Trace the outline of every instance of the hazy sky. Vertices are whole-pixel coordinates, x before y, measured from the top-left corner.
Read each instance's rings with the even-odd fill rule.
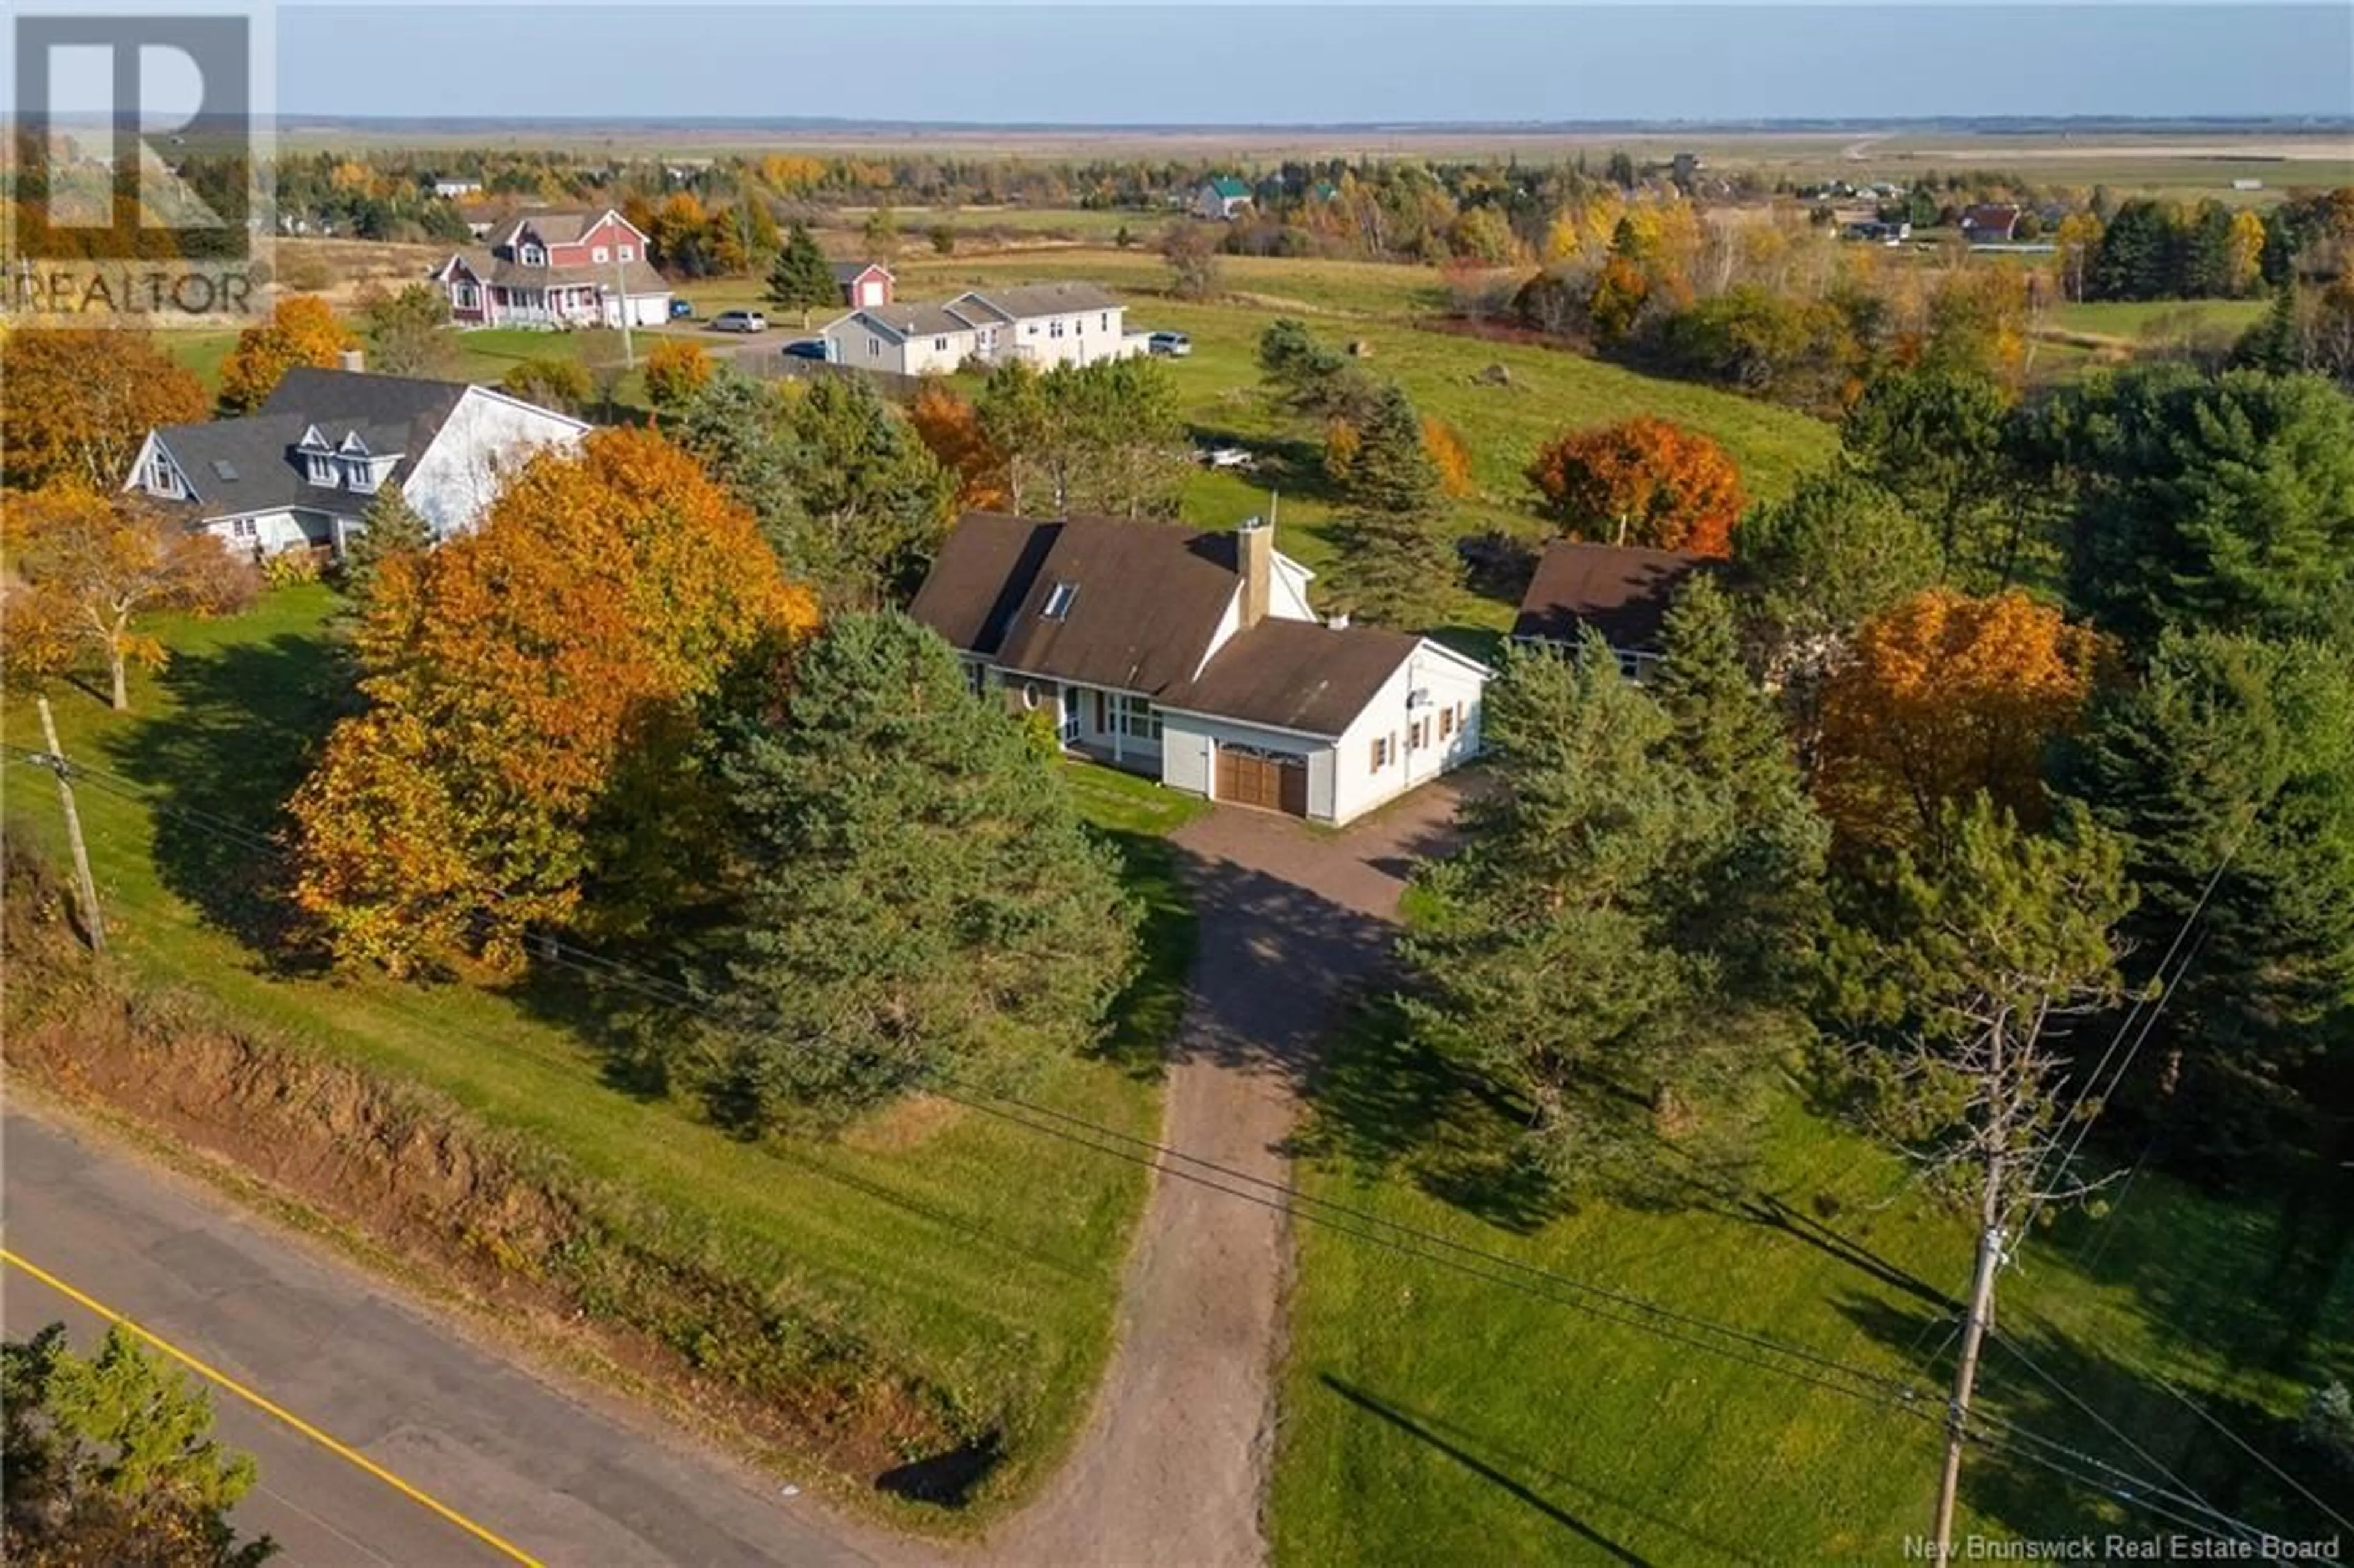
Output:
[[[277,14],[279,112],[421,116],[790,117],[1099,124],[2039,115],[2354,115],[2354,5],[903,5],[739,7],[578,4],[485,6],[313,6],[283,0]]]

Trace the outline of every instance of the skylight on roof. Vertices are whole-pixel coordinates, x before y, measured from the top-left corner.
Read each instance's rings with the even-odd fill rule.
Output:
[[[1076,591],[1076,584],[1068,582],[1058,582],[1052,588],[1041,612],[1043,620],[1060,621],[1066,619]]]
[[[217,458],[212,460],[211,465],[217,477],[224,481],[234,482],[239,477],[233,464],[228,459]]]

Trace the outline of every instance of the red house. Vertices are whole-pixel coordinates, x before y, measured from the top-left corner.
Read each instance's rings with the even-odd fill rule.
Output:
[[[492,232],[487,249],[459,250],[430,275],[449,294],[452,320],[461,325],[582,326],[620,324],[659,325],[668,319],[671,289],[647,259],[647,238],[612,208],[596,213],[535,212],[517,216]]]

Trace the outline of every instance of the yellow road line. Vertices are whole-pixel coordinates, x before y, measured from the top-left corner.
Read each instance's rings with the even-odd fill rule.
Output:
[[[529,1568],[544,1568],[537,1560],[504,1539],[440,1501],[311,1424],[8,1249],[0,1246],[0,1258],[111,1323],[116,1324],[330,1452],[466,1531],[514,1562]]]

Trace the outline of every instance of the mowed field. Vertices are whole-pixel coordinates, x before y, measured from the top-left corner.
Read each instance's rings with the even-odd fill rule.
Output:
[[[1331,344],[1361,344],[1367,374],[1398,381],[1422,411],[1454,425],[1469,447],[1476,493],[1454,504],[1453,525],[1464,535],[1493,528],[1527,536],[1541,529],[1522,471],[1540,443],[1561,431],[1651,413],[1711,434],[1731,451],[1753,496],[1781,496],[1801,471],[1828,461],[1837,443],[1832,428],[1801,413],[1690,384],[1651,376],[1561,350],[1469,337],[1437,324],[1447,302],[1437,275],[1429,270],[1373,263],[1245,258],[1222,259],[1222,297],[1199,302],[1169,297],[1165,265],[1150,250],[1103,248],[963,258],[907,258],[897,264],[901,298],[939,300],[971,287],[1070,280],[1099,282],[1126,301],[1129,331],[1182,331],[1193,340],[1192,355],[1167,362],[1187,421],[1201,444],[1245,446],[1256,456],[1253,469],[1199,472],[1183,499],[1187,518],[1204,527],[1229,526],[1275,506],[1285,549],[1320,572],[1338,559],[1331,530],[1337,511],[1320,471],[1318,433],[1273,407],[1261,388],[1256,353],[1259,334],[1281,316],[1298,316]],[[690,291],[700,313],[758,302],[755,280],[702,282]],[[1463,592],[1452,618],[1469,631],[1492,630],[1510,623],[1511,606]]]
[[[316,585],[270,591],[251,612],[217,620],[158,621],[174,659],[161,673],[136,675],[128,715],[76,686],[52,697],[67,753],[98,774],[78,792],[112,948],[149,980],[196,991],[237,1024],[441,1092],[495,1131],[512,1135],[620,1196],[614,1212],[661,1255],[691,1258],[780,1299],[813,1301],[877,1351],[877,1375],[915,1372],[971,1410],[1002,1416],[1002,1460],[961,1517],[884,1496],[864,1477],[794,1476],[919,1529],[970,1529],[1036,1486],[1074,1436],[1108,1351],[1118,1284],[1146,1183],[1140,1168],[941,1102],[916,1101],[857,1125],[838,1140],[742,1141],[702,1119],[688,1104],[637,1089],[617,1053],[631,997],[590,997],[568,973],[527,983],[396,983],[366,972],[314,978],[286,973],[239,937],[255,918],[245,892],[265,868],[240,835],[270,832],[339,702],[325,623],[336,596]],[[1125,854],[1131,890],[1145,903],[1150,959],[1101,1056],[1055,1065],[1029,1094],[1037,1103],[1135,1137],[1159,1127],[1158,1051],[1176,1022],[1193,928],[1162,834],[1189,805],[1129,779],[1081,776],[1084,807]],[[7,821],[62,860],[56,795],[39,773],[8,770]],[[16,695],[0,712],[10,742],[40,745],[30,705]]]
[[[1304,1133],[1306,1192],[1356,1212],[1336,1229],[1301,1223],[1270,1527],[1278,1563],[1895,1563],[1928,1525],[1942,1445],[1939,1425],[1975,1239],[1962,1218],[1927,1203],[1895,1156],[1803,1110],[1791,1091],[1744,1179],[1635,1204],[1592,1199],[1549,1210],[1494,1160],[1516,1125],[1470,1086],[1371,1026],[1338,1043]],[[2264,1467],[2279,1464],[2321,1499],[2346,1496],[2294,1432],[2312,1368],[2345,1368],[2354,1352],[2354,1284],[2345,1225],[2309,1222],[2334,1181],[2325,1171],[2309,1192],[2222,1203],[2143,1172],[2100,1218],[2073,1214],[2041,1230],[2006,1273],[1980,1383],[1984,1410],[2031,1436],[1967,1457],[1961,1528],[1999,1539],[2162,1534],[2191,1510],[2151,1498],[2158,1512],[2109,1495],[2121,1485],[2076,1455],[2206,1501],[2291,1540],[2327,1540],[2332,1520]],[[1627,1309],[1629,1297],[1914,1387],[1914,1398],[1866,1394],[1809,1361]]]
[[[1286,315],[1300,317],[1331,344],[1362,345],[1367,374],[1399,381],[1423,412],[1452,424],[1469,447],[1476,493],[1453,504],[1452,525],[1464,536],[1492,529],[1526,536],[1542,531],[1522,471],[1540,443],[1560,432],[1650,413],[1711,434],[1730,450],[1753,497],[1781,496],[1801,471],[1828,461],[1837,444],[1832,427],[1798,412],[1696,385],[1644,375],[1560,349],[1476,338],[1441,328],[1446,292],[1434,270],[1379,263],[1254,258],[1222,258],[1223,292],[1214,300],[1190,302],[1168,296],[1166,266],[1150,249],[1097,245],[938,258],[913,249],[896,263],[901,298],[941,300],[968,288],[1066,280],[1097,281],[1124,298],[1129,331],[1179,330],[1193,338],[1193,355],[1168,362],[1187,423],[1201,445],[1244,445],[1256,458],[1251,470],[1200,471],[1186,487],[1184,514],[1202,527],[1225,527],[1275,506],[1287,551],[1319,572],[1335,565],[1334,502],[1320,475],[1319,432],[1276,409],[1260,388],[1256,345],[1266,326]],[[524,359],[553,355],[618,365],[619,334],[494,329],[461,334],[458,376],[493,383]],[[666,329],[724,355],[746,351],[743,340],[709,332],[699,323],[726,308],[762,306],[759,279],[698,280],[678,286],[699,319]],[[1447,620],[1472,646],[1510,623],[1513,606],[1463,591]],[[183,359],[215,379],[227,335],[175,333],[169,344]],[[642,412],[642,379],[631,374],[619,382],[618,401]],[[779,317],[757,353],[800,334],[795,323]],[[641,358],[658,334],[635,334]]]

